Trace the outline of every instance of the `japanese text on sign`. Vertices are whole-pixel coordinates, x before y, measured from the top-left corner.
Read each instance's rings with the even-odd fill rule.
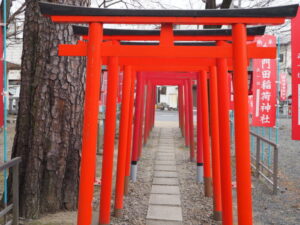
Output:
[[[254,112],[252,118],[252,125],[256,126],[271,127],[275,126],[276,116],[276,59],[254,59],[253,62],[253,110]],[[256,39],[257,46],[262,47],[276,47],[276,37],[269,35],[265,35]]]

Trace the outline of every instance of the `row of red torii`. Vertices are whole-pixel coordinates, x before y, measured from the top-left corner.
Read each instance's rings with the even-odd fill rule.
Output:
[[[113,156],[114,148],[116,108],[119,68],[124,72],[123,83],[117,173],[115,201],[115,215],[120,217],[123,206],[123,196],[128,190],[130,163],[132,180],[136,181],[137,164],[142,152],[142,144],[146,142],[154,123],[155,87],[159,85],[175,85],[179,87],[179,123],[185,138],[185,144],[190,147],[190,158],[194,161],[194,154],[192,96],[192,81],[197,79],[197,162],[200,181],[203,165],[204,171],[203,175],[206,196],[214,195],[214,218],[221,219],[225,225],[233,224],[230,143],[228,70],[233,70],[235,121],[236,178],[237,188],[238,224],[243,225],[252,225],[251,175],[250,162],[248,108],[248,79],[247,70],[248,60],[252,58],[276,58],[276,48],[259,48],[252,42],[254,35],[260,35],[265,31],[258,28],[246,29],[246,25],[276,25],[283,24],[286,18],[295,17],[299,5],[253,9],[197,10],[135,10],[105,9],[78,7],[45,3],[39,3],[42,14],[50,16],[53,22],[89,24],[89,28],[74,28],[75,34],[82,35],[83,39],[74,45],[59,45],[59,56],[87,56],[86,96],[85,96],[82,153],[78,205],[78,225],[90,225],[92,216],[93,185],[95,174],[98,108],[100,85],[101,65],[108,65],[108,76],[106,118],[104,134],[104,147],[102,169],[99,224],[110,224],[110,213],[112,186]],[[148,31],[104,30],[102,24],[161,24],[161,31]],[[231,25],[233,30],[217,31],[174,31],[173,26],[178,24],[191,25]],[[137,79],[136,96],[134,101],[135,80]],[[208,79],[209,85],[210,104],[208,104]],[[131,42],[133,41],[159,41],[157,42]],[[210,135],[211,139],[211,160],[210,157]],[[207,43],[202,41],[215,41]],[[147,91],[145,100],[145,87]]]

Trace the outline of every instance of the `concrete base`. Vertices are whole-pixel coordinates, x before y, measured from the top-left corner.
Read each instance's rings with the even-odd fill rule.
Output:
[[[212,183],[212,178],[210,178],[204,177],[204,186],[205,196],[207,197],[211,197],[213,196]]]
[[[202,184],[204,182],[203,175],[203,166],[197,166],[197,182]]]
[[[136,182],[137,180],[137,165],[131,165],[131,178],[132,182]]]
[[[122,216],[122,209],[115,209],[114,214],[115,217],[117,218],[121,218]]]
[[[129,176],[125,176],[124,181],[124,195],[127,196],[129,191]]]
[[[214,211],[214,213],[213,217],[215,221],[222,221],[222,212],[220,211]]]

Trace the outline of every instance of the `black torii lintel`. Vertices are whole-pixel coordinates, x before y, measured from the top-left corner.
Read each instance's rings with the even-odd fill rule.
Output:
[[[232,34],[232,30],[230,29],[208,29],[204,30],[174,30],[174,35],[177,36],[231,36]],[[103,29],[104,35],[113,36],[117,35],[132,36],[159,36],[160,34],[160,30],[138,30],[118,29]],[[265,26],[256,26],[258,27],[253,27],[247,28],[247,35],[249,36],[262,35],[265,33]],[[73,27],[73,31],[75,35],[88,35],[88,30],[89,28],[85,26],[81,26],[75,25]]]
[[[212,41],[213,42],[177,42],[177,41],[173,43],[175,44],[173,45],[178,46],[216,46],[216,42]],[[131,45],[148,46],[158,46],[160,43],[156,41],[157,42],[148,42],[140,41],[142,42],[132,41],[120,41],[120,44],[123,45]]]
[[[43,15],[54,16],[99,16],[116,17],[114,16],[123,17],[121,16],[128,17],[191,17],[238,17],[242,18],[248,17],[257,18],[261,17],[268,18],[279,18],[284,17],[288,18],[295,17],[298,9],[298,4],[284,6],[261,8],[237,9],[216,9],[194,10],[151,10],[141,9],[137,10],[133,9],[113,9],[91,8],[87,7],[71,6],[51,3],[39,2],[40,10]]]

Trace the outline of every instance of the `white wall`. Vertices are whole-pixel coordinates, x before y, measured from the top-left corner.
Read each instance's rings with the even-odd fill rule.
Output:
[[[7,53],[7,61],[16,64],[21,65],[22,48],[22,42],[16,42],[18,43],[9,44],[8,42]]]

